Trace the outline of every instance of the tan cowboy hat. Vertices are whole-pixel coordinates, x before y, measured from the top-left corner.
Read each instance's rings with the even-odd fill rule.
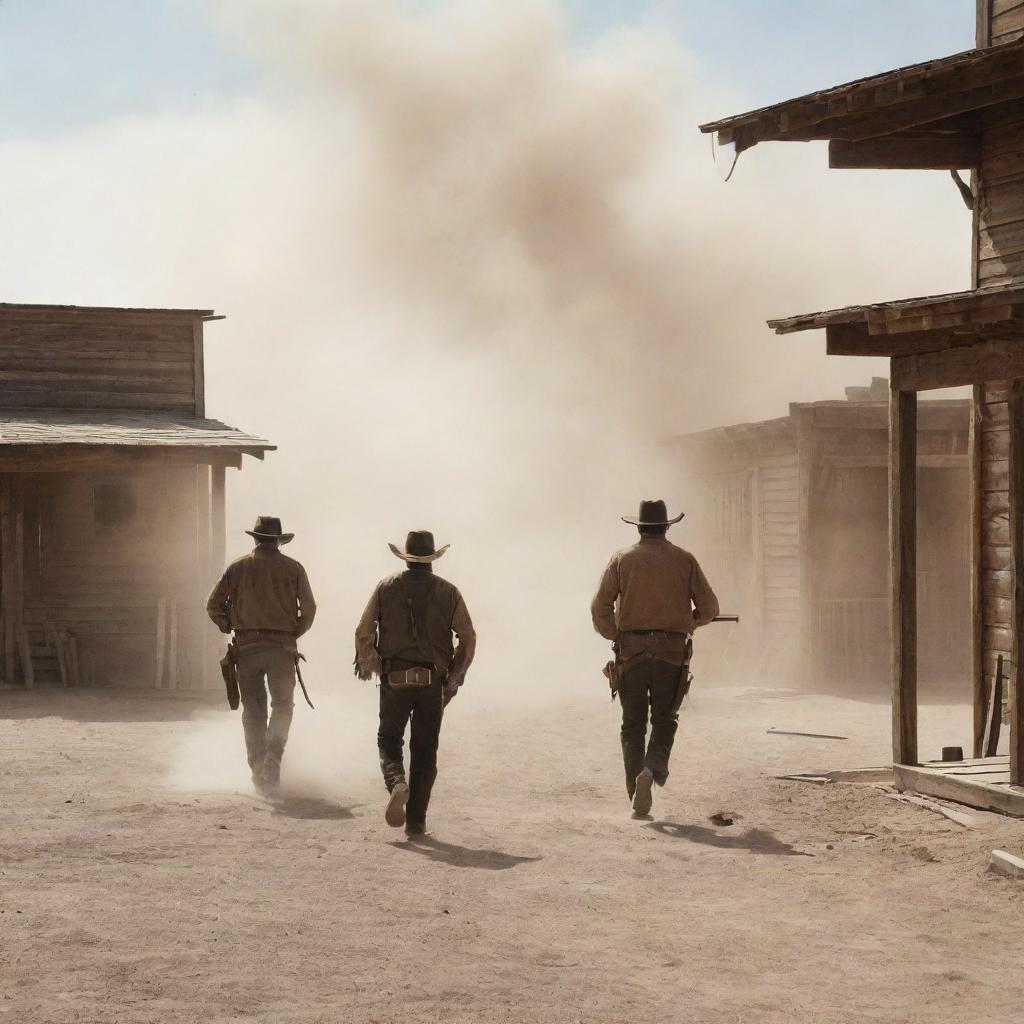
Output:
[[[259,515],[252,530],[246,530],[245,533],[257,539],[277,539],[282,545],[290,542],[295,537],[294,533],[283,533],[280,518]]]
[[[685,516],[684,512],[673,518],[668,518],[666,505],[664,501],[660,500],[641,500],[638,517],[621,517],[624,522],[637,526],[668,526],[677,523]]]
[[[406,562],[421,563],[429,563],[441,557],[448,549],[450,545],[446,545],[439,549],[435,549],[434,535],[429,531],[422,530],[418,531],[410,531],[407,536],[404,550],[389,541],[389,547],[396,556]]]

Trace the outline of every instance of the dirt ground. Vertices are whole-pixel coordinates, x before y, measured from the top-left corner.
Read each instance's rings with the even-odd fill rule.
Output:
[[[657,792],[652,822],[631,821],[622,788],[615,709],[598,696],[526,707],[496,703],[466,688],[446,719],[429,839],[414,844],[384,825],[374,749],[373,690],[297,713],[282,800],[262,801],[246,786],[239,722],[228,712],[155,697],[124,697],[102,692],[0,693],[3,758],[0,767],[0,1020],[29,1024],[76,1022],[527,1022],[787,1022],[1022,1022],[1024,884],[986,873],[993,846],[1024,853],[1024,823],[987,814],[973,831],[866,786],[814,785],[772,779],[784,772],[883,764],[887,748],[889,706],[773,690],[700,690],[687,704],[669,786]],[[923,749],[962,740],[966,708],[933,706],[923,710]],[[845,741],[769,735],[771,727],[848,735]],[[714,825],[714,813],[727,811],[734,825]]]

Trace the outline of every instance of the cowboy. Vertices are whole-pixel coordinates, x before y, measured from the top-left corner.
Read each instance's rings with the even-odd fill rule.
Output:
[[[292,719],[298,654],[296,640],[311,627],[317,609],[304,566],[280,552],[280,547],[293,539],[294,533],[283,533],[279,517],[259,516],[253,529],[244,531],[256,541],[253,551],[229,565],[207,601],[207,613],[224,634],[233,631],[247,755],[254,785],[261,790],[272,790],[279,785],[281,763]],[[271,711],[268,723],[266,694],[269,687]]]
[[[692,631],[712,621],[719,612],[719,603],[695,557],[667,540],[668,528],[681,520],[684,514],[669,518],[664,500],[641,501],[638,518],[623,517],[623,521],[639,528],[640,542],[612,556],[590,608],[596,631],[613,642],[617,657],[618,691],[622,712],[621,738],[627,790],[636,817],[648,816],[652,803],[652,782],[663,787],[668,777],[668,763],[677,727],[679,710],[688,685]],[[649,712],[652,736],[645,750]]]
[[[432,563],[448,551],[449,544],[437,550],[431,531],[410,531],[404,549],[389,543],[390,551],[406,563],[406,570],[381,581],[374,590],[355,632],[355,674],[365,681],[376,675],[381,679],[378,742],[381,769],[389,795],[384,818],[391,827],[405,826],[407,836],[420,836],[426,833],[426,813],[437,771],[437,753],[443,710],[461,687],[474,656],[476,638],[470,615],[457,587],[433,573]],[[404,733],[410,721],[410,770],[407,782],[403,758]]]

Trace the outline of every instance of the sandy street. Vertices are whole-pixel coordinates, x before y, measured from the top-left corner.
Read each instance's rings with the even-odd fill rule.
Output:
[[[779,782],[775,773],[884,763],[889,706],[774,691],[704,689],[688,704],[669,787],[657,792],[653,822],[630,821],[620,779],[616,714],[599,696],[544,706],[505,707],[467,689],[447,716],[429,840],[414,844],[384,825],[373,743],[373,691],[364,690],[344,705],[297,710],[285,799],[274,805],[249,792],[241,765],[241,726],[228,712],[149,696],[125,698],[99,692],[4,694],[0,897],[2,950],[1,1019],[21,1024],[184,1022],[626,1022],[845,1022],[1010,1024],[1024,1019],[1021,929],[1024,885],[985,872],[992,847],[1024,851],[1024,824],[987,814],[973,831],[868,787]],[[923,708],[923,750],[963,731],[964,707]],[[767,735],[770,727],[847,734],[847,742]],[[736,818],[730,827],[709,821],[717,811]]]

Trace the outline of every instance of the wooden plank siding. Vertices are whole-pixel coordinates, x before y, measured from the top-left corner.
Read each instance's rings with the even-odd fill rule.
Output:
[[[1015,100],[984,110],[981,115],[981,158],[978,172],[977,239],[978,286],[983,288],[1024,282],[1024,100]],[[1024,5],[1010,13],[1024,25]]]
[[[1024,34],[1024,0],[990,0],[987,31],[988,31],[988,44],[1002,44],[1021,38]],[[983,0],[984,4],[989,0]]]
[[[172,323],[68,323],[0,318],[0,408],[111,409],[154,410],[192,414],[202,405],[196,358],[198,348],[192,322]]]
[[[1010,544],[1008,467],[1009,439],[1006,382],[990,382],[982,387],[980,460],[981,474],[979,537],[980,552],[981,626],[979,666],[983,680],[978,688],[984,705],[994,682],[996,659],[1002,654],[1007,677],[1012,670],[1011,604],[1012,596],[1012,557]]]

